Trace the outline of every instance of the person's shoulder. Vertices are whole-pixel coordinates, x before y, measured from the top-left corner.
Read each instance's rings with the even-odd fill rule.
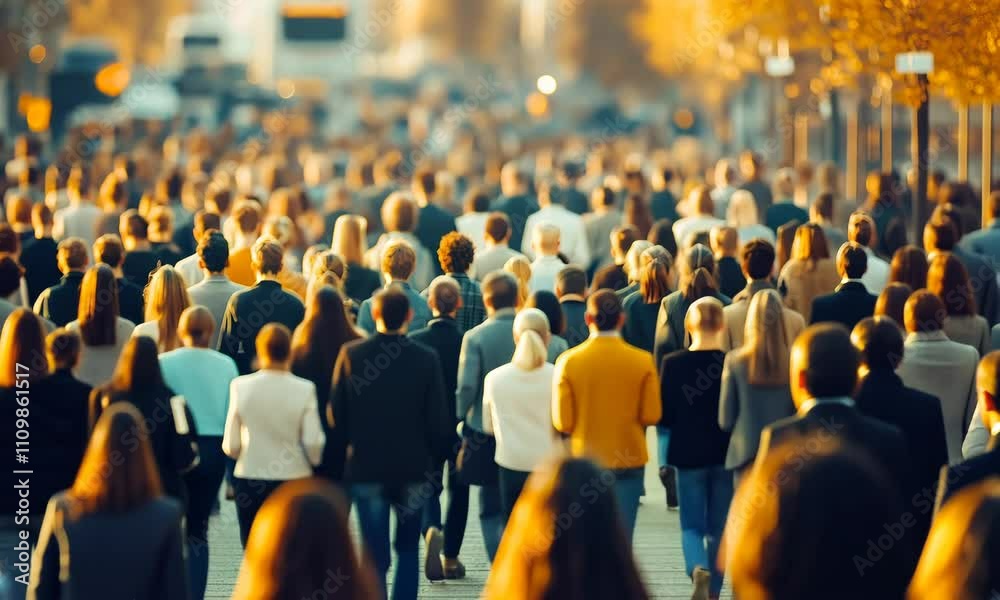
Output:
[[[150,513],[153,518],[161,520],[162,522],[171,523],[175,521],[179,521],[184,512],[181,503],[176,499],[166,495],[162,495],[149,501],[143,508]]]

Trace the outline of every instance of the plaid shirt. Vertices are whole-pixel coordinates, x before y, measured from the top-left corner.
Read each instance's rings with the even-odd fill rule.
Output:
[[[464,333],[483,322],[486,318],[486,310],[483,302],[481,289],[479,284],[464,273],[447,273],[459,283],[462,306],[457,312],[456,319],[460,329]]]

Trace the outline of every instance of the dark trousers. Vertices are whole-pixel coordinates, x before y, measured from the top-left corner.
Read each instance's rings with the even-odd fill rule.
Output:
[[[201,600],[204,596],[207,580],[209,560],[208,531],[209,520],[213,507],[217,500],[219,489],[226,469],[226,458],[221,448],[222,436],[198,436],[199,466],[183,476],[188,490],[188,502],[186,520],[186,539],[188,555],[188,571],[192,600]]]
[[[245,548],[255,516],[266,499],[285,481],[281,480],[266,480],[244,479],[237,476],[233,481],[238,524],[239,524],[241,545]]]
[[[456,470],[456,463],[454,459],[450,459],[447,463],[447,479],[448,501],[443,524],[442,525],[440,496],[445,486],[444,477],[433,482],[434,488],[434,493],[428,500],[424,508],[422,528],[424,534],[431,527],[436,527],[443,530],[444,538],[444,557],[451,559],[458,558],[464,538],[467,522],[469,502],[469,486],[462,481]]]
[[[520,494],[531,472],[526,472],[508,469],[501,466],[499,468],[499,486],[502,516],[505,524],[509,521],[510,516]]]

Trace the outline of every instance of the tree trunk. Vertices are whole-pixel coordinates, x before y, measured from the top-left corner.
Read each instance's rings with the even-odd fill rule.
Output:
[[[927,199],[928,175],[929,119],[929,102],[927,88],[928,80],[926,75],[922,74],[918,76],[919,83],[924,92],[920,103],[914,112],[914,122],[911,131],[911,144],[912,160],[916,174],[916,187],[913,199],[913,239],[920,239],[925,224],[929,215],[929,207]]]

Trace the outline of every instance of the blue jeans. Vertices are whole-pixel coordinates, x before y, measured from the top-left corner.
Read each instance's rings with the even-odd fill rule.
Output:
[[[615,477],[614,486],[614,491],[627,538],[631,546],[638,511],[639,500],[643,493],[644,487],[644,467],[612,471]]]
[[[657,438],[657,450],[658,466],[661,467],[667,466],[667,455],[669,447],[670,437],[670,429],[662,426],[656,426]]]
[[[421,534],[421,523],[425,500],[420,485],[387,486],[375,483],[364,483],[350,485],[350,494],[356,509],[364,545],[372,558],[382,591],[382,598],[388,598],[386,578],[391,565],[390,532],[390,511],[395,513],[397,522],[391,546],[396,552],[397,563],[391,599],[396,600],[413,600],[417,598],[419,578],[419,542]]]
[[[695,567],[703,567],[711,572],[710,594],[717,596],[721,591],[724,575],[718,564],[718,554],[721,540],[733,494],[733,476],[720,465],[710,467],[689,469],[677,468],[677,479],[680,524],[682,532],[681,542],[688,575],[692,575]]]
[[[505,525],[502,515],[500,493],[498,484],[479,486],[480,519],[481,529],[485,547],[489,561],[493,562],[498,549]]]
[[[462,481],[457,472],[454,459],[448,459],[447,464],[447,479],[448,501],[443,521],[442,520],[440,496],[444,488],[443,481],[434,481],[433,496],[427,500],[423,513],[422,524],[422,534],[432,527],[442,528],[444,540],[443,551],[445,559],[458,559],[464,537],[467,523],[469,500],[469,486]]]

